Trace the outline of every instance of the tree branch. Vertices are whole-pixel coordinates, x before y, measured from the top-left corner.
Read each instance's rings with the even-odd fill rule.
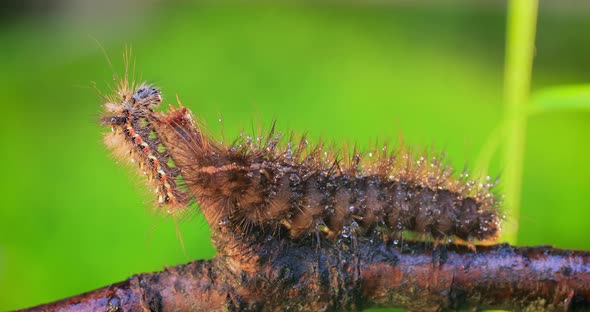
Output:
[[[361,239],[319,240],[309,238],[299,241],[288,239],[257,240],[231,237],[223,228],[212,237],[218,247],[225,246],[214,260],[197,261],[165,269],[160,272],[136,275],[125,281],[84,294],[45,305],[38,306],[24,311],[69,311],[92,310],[125,311],[166,311],[261,310],[268,311],[283,310],[306,311],[329,310],[360,310],[368,308],[400,307],[415,311],[433,311],[475,308],[540,311],[569,311],[590,309],[590,252],[563,250],[548,246],[530,247],[515,247],[505,244],[490,246],[476,246],[476,251],[462,245],[451,244],[433,247],[432,243],[418,242],[407,242],[402,245],[378,240]]]

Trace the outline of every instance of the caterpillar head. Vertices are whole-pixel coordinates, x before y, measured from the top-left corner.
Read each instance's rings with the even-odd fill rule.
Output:
[[[110,99],[104,104],[105,113],[101,119],[101,124],[105,126],[109,126],[113,127],[122,125],[128,122],[129,118],[134,118],[143,117],[148,113],[153,111],[153,107],[157,106],[163,101],[159,90],[149,85],[143,84],[136,88],[133,92],[128,87],[121,87],[117,93],[118,98],[114,99]]]

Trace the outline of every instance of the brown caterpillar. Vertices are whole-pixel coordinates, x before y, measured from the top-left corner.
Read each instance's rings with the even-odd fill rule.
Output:
[[[457,178],[453,176],[452,169],[444,163],[444,154],[427,157],[427,153],[415,155],[403,146],[393,151],[386,147],[363,156],[355,151],[350,157],[343,153],[342,162],[334,148],[325,148],[322,143],[311,147],[304,136],[295,142],[293,135],[285,142],[273,128],[268,134],[254,138],[243,136],[230,145],[219,144],[203,131],[186,107],[170,108],[166,114],[154,112],[152,108],[160,102],[159,91],[142,85],[132,93],[122,90],[120,105],[107,104],[107,108],[112,114],[102,119],[116,130],[105,139],[111,148],[117,149],[119,141],[124,145],[123,150],[139,157],[139,165],[148,168],[165,204],[175,207],[171,212],[187,206],[193,195],[211,226],[229,226],[239,233],[247,233],[254,229],[272,232],[285,229],[295,239],[314,233],[322,233],[331,238],[380,232],[389,237],[399,237],[406,230],[438,239],[453,237],[469,241],[475,240],[484,241],[494,240],[498,235],[501,219],[497,209],[498,201],[492,190],[495,183],[472,181],[466,173]],[[192,196],[180,190],[174,180],[181,175]],[[176,168],[167,165],[168,155],[172,157]],[[160,142],[167,152],[159,152]],[[121,137],[116,141],[112,137]]]

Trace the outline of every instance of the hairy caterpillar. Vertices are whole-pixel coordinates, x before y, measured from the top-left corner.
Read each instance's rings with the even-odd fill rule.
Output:
[[[116,98],[109,98],[102,123],[111,125],[113,131],[105,136],[105,143],[123,158],[133,157],[150,178],[157,191],[160,204],[167,207],[170,214],[188,209],[192,197],[198,202],[205,217],[211,226],[228,226],[240,234],[255,230],[274,232],[279,229],[288,231],[291,238],[297,239],[313,233],[331,238],[379,232],[386,237],[399,237],[405,230],[438,239],[455,237],[464,240],[488,241],[497,238],[501,219],[497,209],[498,201],[492,190],[496,183],[471,181],[466,173],[456,178],[451,168],[444,163],[444,154],[414,154],[403,145],[394,150],[385,146],[364,156],[355,151],[349,156],[347,151],[339,153],[332,147],[326,147],[322,144],[309,145],[305,137],[283,139],[274,127],[267,134],[254,137],[243,136],[230,145],[221,144],[211,138],[196,121],[188,108],[171,106],[166,113],[152,110],[161,102],[159,91],[146,85],[138,86],[132,91],[129,83],[123,82]],[[186,185],[180,185],[180,177]]]
[[[153,187],[158,199],[158,204],[168,206],[171,210],[188,205],[191,197],[177,185],[180,174],[180,169],[174,167],[173,160],[162,144],[154,126],[154,120],[155,114],[153,108],[161,103],[162,99],[159,90],[145,84],[135,86],[124,79],[120,84],[116,96],[106,97],[105,111],[101,119],[101,124],[111,126],[111,132],[104,134],[104,142],[113,152],[115,156],[123,160],[128,160],[136,164],[138,168],[148,179],[149,184]]]

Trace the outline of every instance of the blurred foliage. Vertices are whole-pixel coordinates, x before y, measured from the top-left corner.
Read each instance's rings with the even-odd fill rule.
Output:
[[[179,4],[121,7],[92,16],[77,15],[25,18],[2,24],[0,58],[3,120],[0,124],[3,198],[0,210],[0,310],[29,306],[62,298],[119,281],[135,273],[160,270],[164,266],[214,256],[205,223],[198,214],[180,226],[187,250],[184,255],[173,221],[151,213],[150,195],[141,182],[134,182],[134,171],[116,166],[101,142],[102,128],[96,124],[102,101],[92,84],[107,93],[114,75],[100,47],[104,47],[117,73],[123,72],[122,56],[125,46],[132,46],[138,77],[161,86],[166,101],[175,102],[176,95],[221,138],[222,126],[228,140],[255,127],[267,127],[276,117],[279,129],[310,133],[312,138],[335,142],[357,143],[365,147],[377,139],[394,141],[402,132],[406,142],[418,148],[430,146],[445,150],[458,170],[473,163],[490,133],[501,119],[505,20],[504,6],[321,5],[196,5]],[[568,111],[534,115],[528,121],[524,165],[519,245],[551,244],[565,248],[590,249],[587,221],[590,215],[588,191],[590,114]],[[590,82],[590,11],[540,11],[532,90],[548,86]],[[493,157],[491,175],[500,175],[505,165]]]

